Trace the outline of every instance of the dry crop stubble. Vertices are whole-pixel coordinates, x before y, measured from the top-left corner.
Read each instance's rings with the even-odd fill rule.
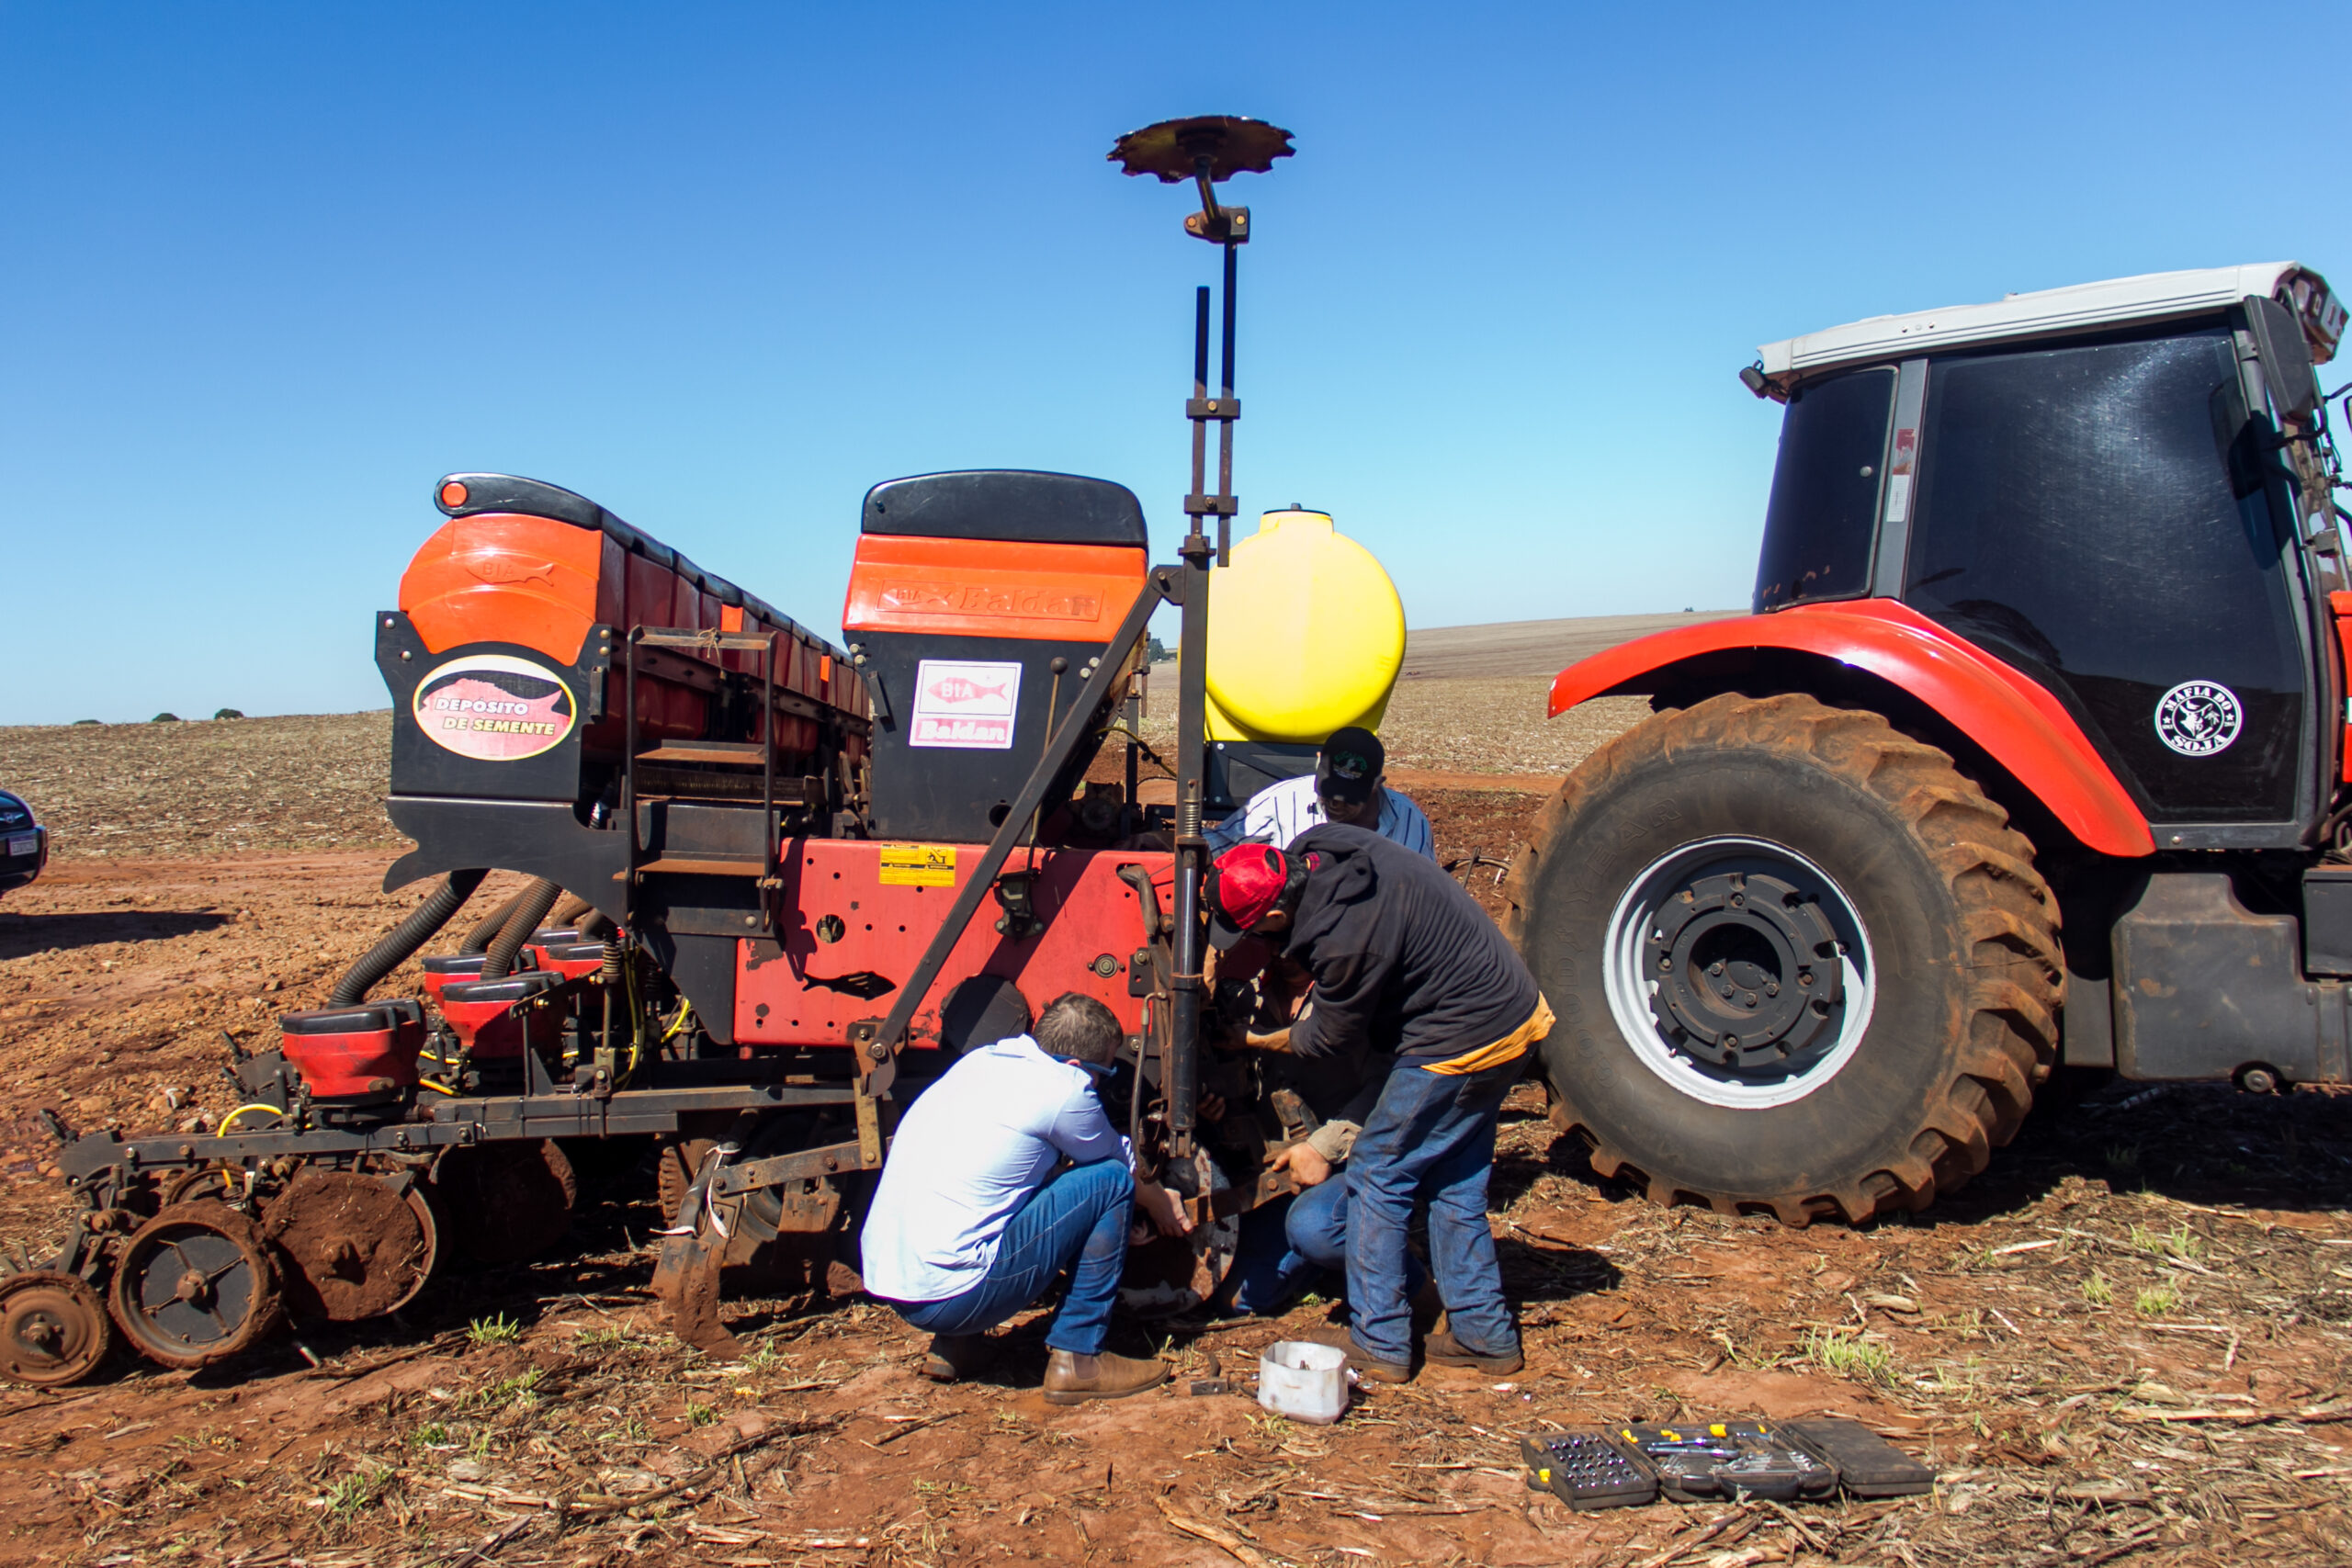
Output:
[[[142,724],[0,728],[0,786],[25,796],[52,835],[52,855],[167,857],[399,845],[380,805],[389,772],[390,710],[354,714]]]

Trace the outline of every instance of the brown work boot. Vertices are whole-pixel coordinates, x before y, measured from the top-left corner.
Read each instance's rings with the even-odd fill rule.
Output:
[[[1414,1378],[1412,1364],[1393,1362],[1375,1356],[1354,1338],[1351,1332],[1345,1327],[1334,1326],[1304,1332],[1294,1337],[1300,1340],[1343,1349],[1361,1380],[1394,1384],[1408,1383]]]
[[[1167,1363],[1158,1359],[1129,1358],[1103,1352],[1085,1356],[1055,1348],[1050,1356],[1043,1384],[1045,1402],[1057,1404],[1074,1404],[1091,1400],[1119,1398],[1148,1391],[1165,1382],[1170,1374]]]
[[[941,1335],[932,1338],[921,1372],[922,1376],[933,1382],[948,1383],[977,1375],[992,1358],[994,1348],[985,1334],[954,1336]]]
[[[1524,1365],[1522,1353],[1517,1346],[1501,1354],[1487,1354],[1474,1351],[1460,1344],[1447,1328],[1432,1333],[1424,1343],[1424,1356],[1429,1362],[1442,1366],[1473,1369],[1488,1375],[1505,1375],[1521,1371]]]

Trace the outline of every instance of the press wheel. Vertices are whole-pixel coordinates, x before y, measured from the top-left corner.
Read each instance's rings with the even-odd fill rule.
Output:
[[[62,1387],[83,1380],[102,1362],[113,1345],[113,1329],[98,1292],[76,1275],[44,1269],[24,1271],[0,1280],[0,1375],[34,1387]]]
[[[141,1354],[166,1367],[192,1369],[245,1350],[276,1325],[282,1315],[282,1292],[275,1258],[261,1227],[243,1215],[216,1202],[196,1201],[167,1206],[130,1237],[118,1262],[108,1303],[116,1325]]]

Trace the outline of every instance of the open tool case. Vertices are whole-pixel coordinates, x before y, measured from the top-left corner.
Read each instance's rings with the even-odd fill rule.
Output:
[[[1933,1470],[1880,1438],[1861,1423],[1839,1416],[1791,1421],[1717,1420],[1580,1428],[1521,1438],[1530,1490],[1548,1491],[1577,1510],[1642,1505],[1659,1498],[1684,1503],[1744,1496],[1781,1502],[1826,1499],[1841,1489],[1860,1499],[1926,1493],[1934,1484]]]

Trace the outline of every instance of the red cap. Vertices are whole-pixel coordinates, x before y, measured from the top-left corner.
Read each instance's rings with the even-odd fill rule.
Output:
[[[1209,886],[1213,944],[1225,948],[1264,918],[1278,903],[1289,879],[1289,866],[1283,852],[1265,843],[1242,843],[1216,857]]]

